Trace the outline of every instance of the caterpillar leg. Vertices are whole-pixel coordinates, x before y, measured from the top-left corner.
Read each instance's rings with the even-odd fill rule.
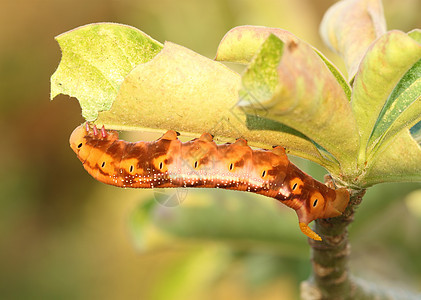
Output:
[[[299,221],[299,226],[301,230],[305,235],[314,240],[318,241],[322,241],[322,238],[309,227],[308,224],[300,222]]]

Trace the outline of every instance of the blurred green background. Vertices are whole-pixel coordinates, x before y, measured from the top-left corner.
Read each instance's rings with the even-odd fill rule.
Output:
[[[309,250],[305,236],[300,233],[294,212],[267,198],[234,192],[206,190],[174,194],[181,197],[182,205],[170,208],[158,204],[152,191],[119,189],[97,182],[87,174],[67,143],[72,130],[83,121],[78,102],[66,96],[60,96],[49,102],[49,78],[60,61],[60,50],[53,37],[83,24],[106,21],[128,24],[137,27],[161,42],[168,40],[185,46],[208,57],[213,57],[220,40],[231,27],[245,24],[270,26],[287,29],[317,47],[341,67],[338,58],[324,47],[318,34],[318,25],[325,10],[335,1],[315,0],[244,0],[188,1],[74,0],[16,0],[2,2],[0,13],[0,120],[3,140],[0,150],[0,299],[279,299],[297,299],[300,282],[310,275]],[[382,284],[393,284],[421,292],[421,184],[384,184],[369,190],[351,228],[352,254],[352,271],[361,277]],[[421,2],[417,0],[384,0],[388,27],[406,31],[421,26]],[[300,160],[299,164],[319,180],[324,176],[321,168]],[[158,137],[146,134],[126,137],[152,139]],[[175,191],[164,192],[173,196]]]

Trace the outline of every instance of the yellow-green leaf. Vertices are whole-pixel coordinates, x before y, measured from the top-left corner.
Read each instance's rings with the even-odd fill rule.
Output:
[[[373,156],[382,147],[387,147],[390,140],[403,129],[411,127],[421,120],[421,59],[410,68],[410,69],[402,78],[389,97],[381,112],[369,141],[370,149],[370,156]]]
[[[262,46],[260,52],[256,57],[243,77],[243,92],[244,98],[241,104],[250,115],[259,115],[286,125],[298,131],[313,141],[332,156],[337,166],[341,166],[342,170],[355,167],[355,159],[357,151],[358,137],[356,125],[346,93],[320,57],[316,54],[310,46],[298,40],[285,45],[281,56],[279,50],[283,43],[272,34]]]
[[[343,57],[347,68],[349,81],[355,76],[360,62],[370,44],[378,37],[385,33],[386,28],[382,4],[381,0],[342,0],[331,7],[325,14],[321,24],[320,31],[324,42]]]
[[[239,26],[228,31],[219,44],[216,57],[216,60],[247,64],[251,62],[254,57],[260,50],[260,48],[264,41],[272,34],[276,36],[285,43],[296,42],[300,40],[297,37],[288,31],[280,29],[260,26]],[[322,59],[344,90],[350,100],[351,92],[350,87],[339,70],[321,53],[317,49],[313,49]]]
[[[408,36],[409,36],[419,43],[421,43],[421,29],[415,29],[408,32]]]
[[[417,88],[417,79],[410,76],[404,82],[410,83],[406,88],[400,89],[398,84],[403,79],[405,74],[421,59],[421,46],[406,34],[398,31],[391,31],[380,38],[370,47],[360,66],[360,68],[355,78],[352,97],[352,107],[357,120],[359,130],[361,139],[360,160],[360,164],[363,165],[367,159],[368,153],[366,153],[368,147],[374,147],[369,142],[375,143],[379,139],[369,140],[375,130],[377,125],[382,125],[382,117],[386,114],[382,114],[382,110],[392,112],[390,115],[396,117],[396,113],[400,114],[400,110],[408,107],[408,103],[403,100],[405,98],[409,99],[409,104],[414,103],[416,112],[418,105],[416,102],[417,97],[416,92],[420,88]],[[387,121],[387,127],[383,126],[381,131],[375,135],[380,136],[396,119]],[[393,93],[394,89],[398,87],[399,92]],[[414,110],[409,110],[410,115],[413,114]],[[400,124],[397,128],[403,128]],[[403,90],[408,92],[402,94]],[[400,100],[399,95],[403,97]]]
[[[291,41],[298,41],[297,37],[291,33],[285,30],[260,26],[238,26],[228,31],[219,44],[215,60],[233,62],[247,64],[251,62],[254,56],[258,53],[263,42],[268,38],[270,34],[273,34],[280,38],[283,42],[287,43]]]
[[[111,110],[100,112],[96,123],[110,128],[128,130],[148,130],[153,129],[163,131],[172,129],[191,136],[197,136],[204,132],[211,132],[217,139],[230,140],[240,137],[246,138],[250,145],[267,148],[273,145],[284,145],[289,152],[319,163],[323,160],[316,148],[311,142],[288,131],[280,132],[271,130],[253,131],[248,129],[246,115],[237,105],[241,79],[239,75],[218,62],[213,61],[179,45],[167,42],[161,52],[150,62],[138,65],[124,80]]]
[[[360,186],[365,187],[384,182],[400,182],[421,181],[421,146],[416,142],[407,129],[400,132],[389,146],[384,148],[383,151],[376,156],[375,160],[370,161],[367,167],[367,172],[362,178],[358,179]]]
[[[62,52],[62,58],[58,68],[51,78],[51,100],[60,93],[75,97],[79,100],[82,110],[82,115],[90,122],[96,119],[99,111],[109,110],[116,96],[124,77],[137,65],[148,61],[156,55],[162,48],[161,44],[137,29],[126,25],[110,23],[98,23],[84,26],[71,30],[56,37]]]

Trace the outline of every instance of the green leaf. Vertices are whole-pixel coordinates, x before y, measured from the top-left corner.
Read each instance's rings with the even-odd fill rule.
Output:
[[[162,49],[162,45],[137,29],[126,25],[110,23],[98,23],[80,27],[62,34],[56,37],[62,51],[62,58],[58,68],[51,78],[51,99],[60,94],[65,94],[78,99],[82,108],[82,114],[87,121],[94,121],[100,111],[105,111],[110,109],[125,76],[137,65],[149,61]]]
[[[417,95],[413,94],[419,89],[417,79],[412,76],[418,72],[418,67],[414,67],[414,74],[410,70],[417,62],[421,57],[421,46],[403,32],[395,31],[391,31],[386,34],[377,40],[368,51],[366,55],[361,63],[360,68],[355,78],[352,99],[352,107],[357,120],[360,136],[361,145],[359,161],[360,165],[364,165],[368,155],[367,148],[375,146],[369,142],[375,143],[377,139],[369,140],[373,133],[376,132],[376,125],[382,126],[375,135],[378,136],[385,133],[385,129],[390,127],[391,123],[397,121],[392,119],[382,120],[381,117],[386,115],[389,110],[392,118],[402,109],[406,107],[414,107],[408,112],[409,116],[419,109],[415,101]],[[405,120],[396,124],[397,128],[402,127],[405,123],[409,126],[410,120]],[[416,105],[408,106],[412,101]],[[408,74],[408,78],[404,78],[405,74]],[[395,93],[392,92],[397,88]]]
[[[301,153],[302,157],[310,156],[314,153],[318,153],[323,160],[320,164],[322,164],[331,170],[335,170],[335,165],[337,162],[328,152],[319,145],[298,131],[281,123],[268,119],[255,115],[246,114],[246,125],[248,129],[253,130],[270,130],[290,135],[296,137],[297,142],[300,138],[302,142],[304,142],[301,148],[302,151],[308,150],[307,151],[305,156]],[[287,153],[290,153],[291,148],[286,149]]]
[[[325,14],[320,27],[320,31],[324,42],[343,57],[347,68],[349,81],[355,76],[359,65],[369,45],[378,37],[385,33],[386,27],[381,0],[342,0],[330,7]]]
[[[367,187],[378,183],[387,182],[404,182],[421,181],[421,147],[414,139],[409,132],[409,130],[402,130],[395,138],[392,143],[376,156],[375,160],[370,161],[367,167],[368,170],[359,181],[362,187]]]
[[[282,54],[280,50],[283,44],[276,36],[271,35],[262,46],[260,51],[243,76],[243,89],[241,93],[243,99],[240,103],[248,113],[276,121],[296,130],[319,145],[333,156],[336,162],[336,173],[340,164],[343,170],[350,168],[355,169],[356,147],[358,140],[356,125],[346,93],[323,61],[311,47],[299,41],[284,45]],[[321,164],[331,170],[331,166]]]
[[[282,58],[284,46],[284,42],[274,35],[272,33],[261,46],[259,53],[254,59],[247,70],[242,77],[243,90],[239,93],[243,93],[243,97],[250,98],[244,103],[248,110],[255,109],[255,113],[267,114],[270,111],[260,102],[270,101],[278,86],[278,75],[277,68]]]
[[[413,30],[409,32],[408,31],[408,36],[409,36],[419,43],[421,43],[421,30],[419,29],[415,29]]]
[[[332,73],[335,78],[339,84],[340,84],[344,91],[349,101],[351,100],[351,88],[347,82],[346,81],[342,74],[322,53],[315,49],[314,48],[315,51],[320,57]]]
[[[421,120],[421,59],[410,68],[410,69],[402,78],[390,95],[385,104],[380,114],[376,123],[368,144],[374,148],[372,151],[371,156],[374,156],[379,147],[387,147],[389,141],[404,128],[407,128],[412,126]]]
[[[411,135],[418,144],[421,145],[421,121],[420,121],[410,129],[410,133]]]

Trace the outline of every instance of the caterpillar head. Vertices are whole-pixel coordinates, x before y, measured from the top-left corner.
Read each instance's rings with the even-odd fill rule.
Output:
[[[70,137],[69,143],[71,148],[77,155],[82,162],[86,160],[89,155],[92,148],[94,146],[99,142],[107,143],[111,143],[118,138],[117,132],[113,131],[105,131],[105,129],[98,130],[95,126],[92,129],[87,123],[79,126],[73,131]]]
[[[314,220],[322,218],[330,218],[339,216],[343,213],[349,202],[349,192],[343,188],[334,190],[308,176],[291,164],[289,170],[285,183],[281,189],[284,199],[281,201],[292,208],[295,209],[299,220],[300,229],[309,237],[316,240],[322,239],[308,227],[308,224]]]
[[[341,215],[347,206],[349,201],[349,193],[346,189],[342,188],[341,189],[333,190],[333,196],[331,195],[325,196],[321,193],[317,191],[313,191],[307,198],[307,201],[296,211],[298,216],[299,222],[299,226],[302,232],[312,239],[320,241],[322,240],[320,236],[310,229],[308,225],[311,221],[321,218],[323,219],[326,218],[336,217]]]

